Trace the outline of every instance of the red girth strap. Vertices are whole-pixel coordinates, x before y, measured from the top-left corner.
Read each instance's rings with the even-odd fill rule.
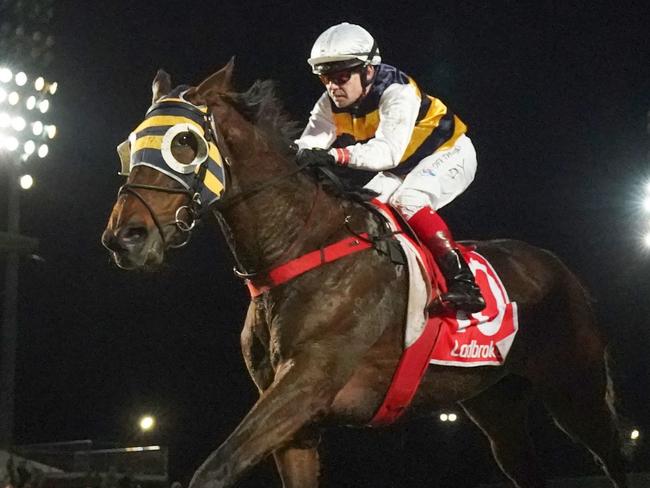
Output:
[[[246,283],[252,297],[256,297],[269,290],[273,287],[284,283],[304,273],[320,266],[324,264],[332,262],[346,256],[372,247],[372,243],[367,240],[368,234],[360,234],[361,239],[357,237],[349,237],[318,250],[306,254],[276,267],[267,273],[262,279],[256,280],[247,280]]]

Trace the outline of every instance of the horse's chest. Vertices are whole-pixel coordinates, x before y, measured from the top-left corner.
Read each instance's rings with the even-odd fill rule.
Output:
[[[304,344],[308,338],[298,330],[293,330],[293,327],[287,325],[283,327],[271,327],[269,333],[268,349],[270,362],[275,371],[279,365],[286,362],[300,353],[300,344]]]

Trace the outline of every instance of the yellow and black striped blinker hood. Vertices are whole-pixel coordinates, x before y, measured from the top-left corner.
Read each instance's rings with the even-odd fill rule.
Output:
[[[194,105],[183,99],[181,90],[177,89],[157,102],[147,111],[144,121],[129,135],[130,149],[130,156],[127,169],[123,159],[122,174],[128,174],[134,167],[142,165],[151,167],[176,180],[188,190],[199,194],[201,206],[206,208],[222,196],[225,186],[225,174],[222,157],[216,145],[211,126],[211,118],[207,107]],[[172,151],[172,143],[179,134],[188,134],[194,138],[196,144],[195,159],[187,164],[177,160]]]

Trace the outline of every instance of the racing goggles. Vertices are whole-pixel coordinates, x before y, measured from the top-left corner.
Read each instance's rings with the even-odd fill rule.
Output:
[[[324,85],[329,85],[327,84],[332,83],[338,86],[341,86],[348,82],[352,76],[356,72],[360,72],[363,66],[355,66],[355,67],[339,70],[332,72],[324,73],[319,75],[319,78]]]

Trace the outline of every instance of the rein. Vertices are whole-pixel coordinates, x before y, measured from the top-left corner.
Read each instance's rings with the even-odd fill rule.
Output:
[[[118,190],[118,197],[123,194],[135,196],[150,214],[161,237],[163,248],[179,248],[185,246],[190,240],[192,231],[204,213],[211,207],[217,211],[222,212],[264,190],[307,169],[310,164],[303,163],[288,171],[252,185],[232,194],[226,194],[206,207],[202,205],[201,198],[203,181],[207,168],[207,159],[197,167],[192,183],[185,187],[171,187],[137,183],[126,183]],[[175,224],[179,230],[188,236],[181,244],[169,244],[165,238],[164,227],[151,205],[138,190],[143,190],[186,195],[190,202],[177,208],[174,220],[164,225]],[[214,115],[208,106],[207,112],[202,112],[204,136],[207,142],[211,140],[223,159],[224,193],[230,188],[231,174],[231,154],[223,136],[217,127]],[[355,247],[361,242],[368,246],[376,247],[378,251],[395,256],[397,252],[388,252],[390,247],[386,242],[392,238],[394,233],[387,229],[387,233],[374,236],[356,232],[351,228],[349,217],[344,220],[345,229],[352,235]],[[313,202],[306,218],[302,223],[298,237],[283,252],[276,262],[283,263],[301,241],[300,237],[311,221],[322,190],[321,184],[317,182]],[[272,272],[279,266],[275,264],[263,270],[244,272],[236,266],[233,271],[237,277],[251,281]],[[351,195],[336,175],[329,168],[319,167],[317,169],[333,184],[338,193]],[[371,213],[380,214],[373,206],[358,199]],[[185,210],[190,220],[183,220],[180,215]],[[323,260],[325,248],[321,247],[319,252]],[[292,144],[291,150],[296,149]]]
[[[258,183],[233,195],[226,195],[224,198],[212,203],[216,210],[221,211],[226,210],[235,204],[257,193],[266,188],[275,184],[284,179],[292,176],[302,171],[309,166],[306,164],[301,164],[295,169],[283,174],[278,175],[267,180]]]
[[[168,246],[164,233],[164,228],[151,206],[141,194],[136,189],[150,190],[174,194],[185,194],[192,198],[192,202],[196,201],[191,191],[183,188],[174,188],[151,185],[134,183],[125,183],[118,191],[118,197],[123,194],[132,195],[140,201],[150,214],[156,226],[163,242],[163,249]],[[189,232],[194,228],[196,221],[195,212],[191,206],[184,205],[178,208],[175,214],[175,220],[172,222],[183,232],[188,233],[188,237],[180,244],[175,245],[169,244],[170,248],[179,248],[184,246],[189,242],[191,235]],[[187,209],[191,219],[189,224],[179,219],[179,215],[182,209]]]
[[[320,184],[316,184],[316,192],[314,196],[313,202],[307,217],[303,223],[299,232],[298,235],[301,235],[303,230],[307,228],[312,219],[320,194],[321,196],[322,188]],[[269,271],[274,269],[276,265],[273,265],[264,270],[247,273],[239,270],[236,265],[233,269],[234,274],[240,279],[251,280],[261,275],[269,274]],[[282,254],[277,260],[278,262],[283,263],[287,255],[290,255],[300,240],[296,238],[293,242]],[[291,176],[290,174],[285,176]]]

